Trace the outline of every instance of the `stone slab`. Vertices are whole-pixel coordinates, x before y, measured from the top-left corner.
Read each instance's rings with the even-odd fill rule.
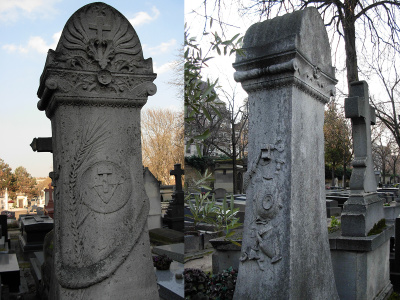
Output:
[[[169,270],[157,270],[155,269],[157,280],[159,287],[159,292],[160,298],[168,300],[184,300],[184,283],[183,276],[181,280],[176,278],[176,274],[183,274],[184,264],[175,261],[172,262]]]
[[[165,254],[166,255],[175,261],[182,263],[184,263],[184,243],[176,243],[178,244],[174,244],[159,246],[153,247],[153,253],[159,255]]]
[[[168,244],[172,243],[182,243],[184,240],[184,236],[183,232],[182,232],[167,228],[156,228],[149,230],[150,240],[164,243]]]
[[[392,235],[394,235],[394,226],[392,225],[386,228],[383,232],[377,235],[370,236],[364,237],[352,237],[342,236],[340,230],[330,234],[329,235],[330,250],[358,251],[373,251],[389,240]]]
[[[4,284],[8,285],[9,287],[10,292],[18,292],[20,283],[20,271],[17,259],[16,254],[1,254],[0,257],[0,269],[1,283]]]

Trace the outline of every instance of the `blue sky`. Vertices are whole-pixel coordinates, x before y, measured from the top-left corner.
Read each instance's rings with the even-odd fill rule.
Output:
[[[34,137],[51,137],[51,124],[44,112],[38,110],[36,106],[38,99],[36,95],[39,84],[39,79],[44,67],[48,49],[55,49],[62,30],[69,17],[78,9],[93,1],[73,0],[0,0],[0,53],[2,70],[0,74],[0,156],[14,171],[17,166],[23,166],[35,177],[45,177],[52,169],[52,155],[48,153],[37,153],[32,151],[29,145]],[[183,100],[177,98],[178,91],[168,83],[174,75],[171,67],[173,62],[178,59],[178,55],[183,43],[184,15],[183,10],[183,0],[157,0],[151,1],[123,0],[105,2],[120,11],[131,23],[137,32],[143,48],[144,58],[153,57],[154,72],[159,75],[155,81],[158,90],[156,95],[150,97],[143,109],[150,108],[170,108],[178,110],[183,108]]]

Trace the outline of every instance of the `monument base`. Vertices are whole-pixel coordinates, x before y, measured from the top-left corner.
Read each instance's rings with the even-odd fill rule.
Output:
[[[329,238],[331,253],[332,264],[338,293],[341,300],[347,299],[358,300],[371,300],[386,299],[393,292],[393,287],[390,281],[389,270],[389,260],[390,252],[389,250],[390,238],[394,233],[394,227],[390,226],[381,233],[377,235],[365,237],[346,237],[342,236],[340,231],[330,234]]]
[[[377,193],[365,193],[358,195],[350,195],[349,199],[345,202],[342,215],[341,214],[342,230],[342,235],[350,237],[365,237],[375,224],[379,221],[384,218],[383,208],[383,199],[379,197]]]

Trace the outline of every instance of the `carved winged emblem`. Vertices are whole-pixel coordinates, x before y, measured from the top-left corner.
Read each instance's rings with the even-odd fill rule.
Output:
[[[87,66],[87,64],[95,64],[102,70],[108,69],[112,71],[119,71],[125,68],[129,71],[139,68],[147,68],[148,65],[143,58],[142,50],[139,39],[134,29],[124,17],[118,16],[119,12],[104,3],[97,3],[93,5],[87,5],[76,12],[67,23],[65,27],[61,38],[56,50],[60,61],[65,61],[71,66]]]

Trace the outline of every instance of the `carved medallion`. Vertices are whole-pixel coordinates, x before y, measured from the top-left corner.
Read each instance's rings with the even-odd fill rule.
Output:
[[[125,205],[129,198],[131,193],[131,186],[129,174],[116,164],[114,163],[105,161],[96,163],[87,168],[83,173],[81,179],[81,198],[84,204],[94,211],[101,213],[110,213],[119,210]]]

